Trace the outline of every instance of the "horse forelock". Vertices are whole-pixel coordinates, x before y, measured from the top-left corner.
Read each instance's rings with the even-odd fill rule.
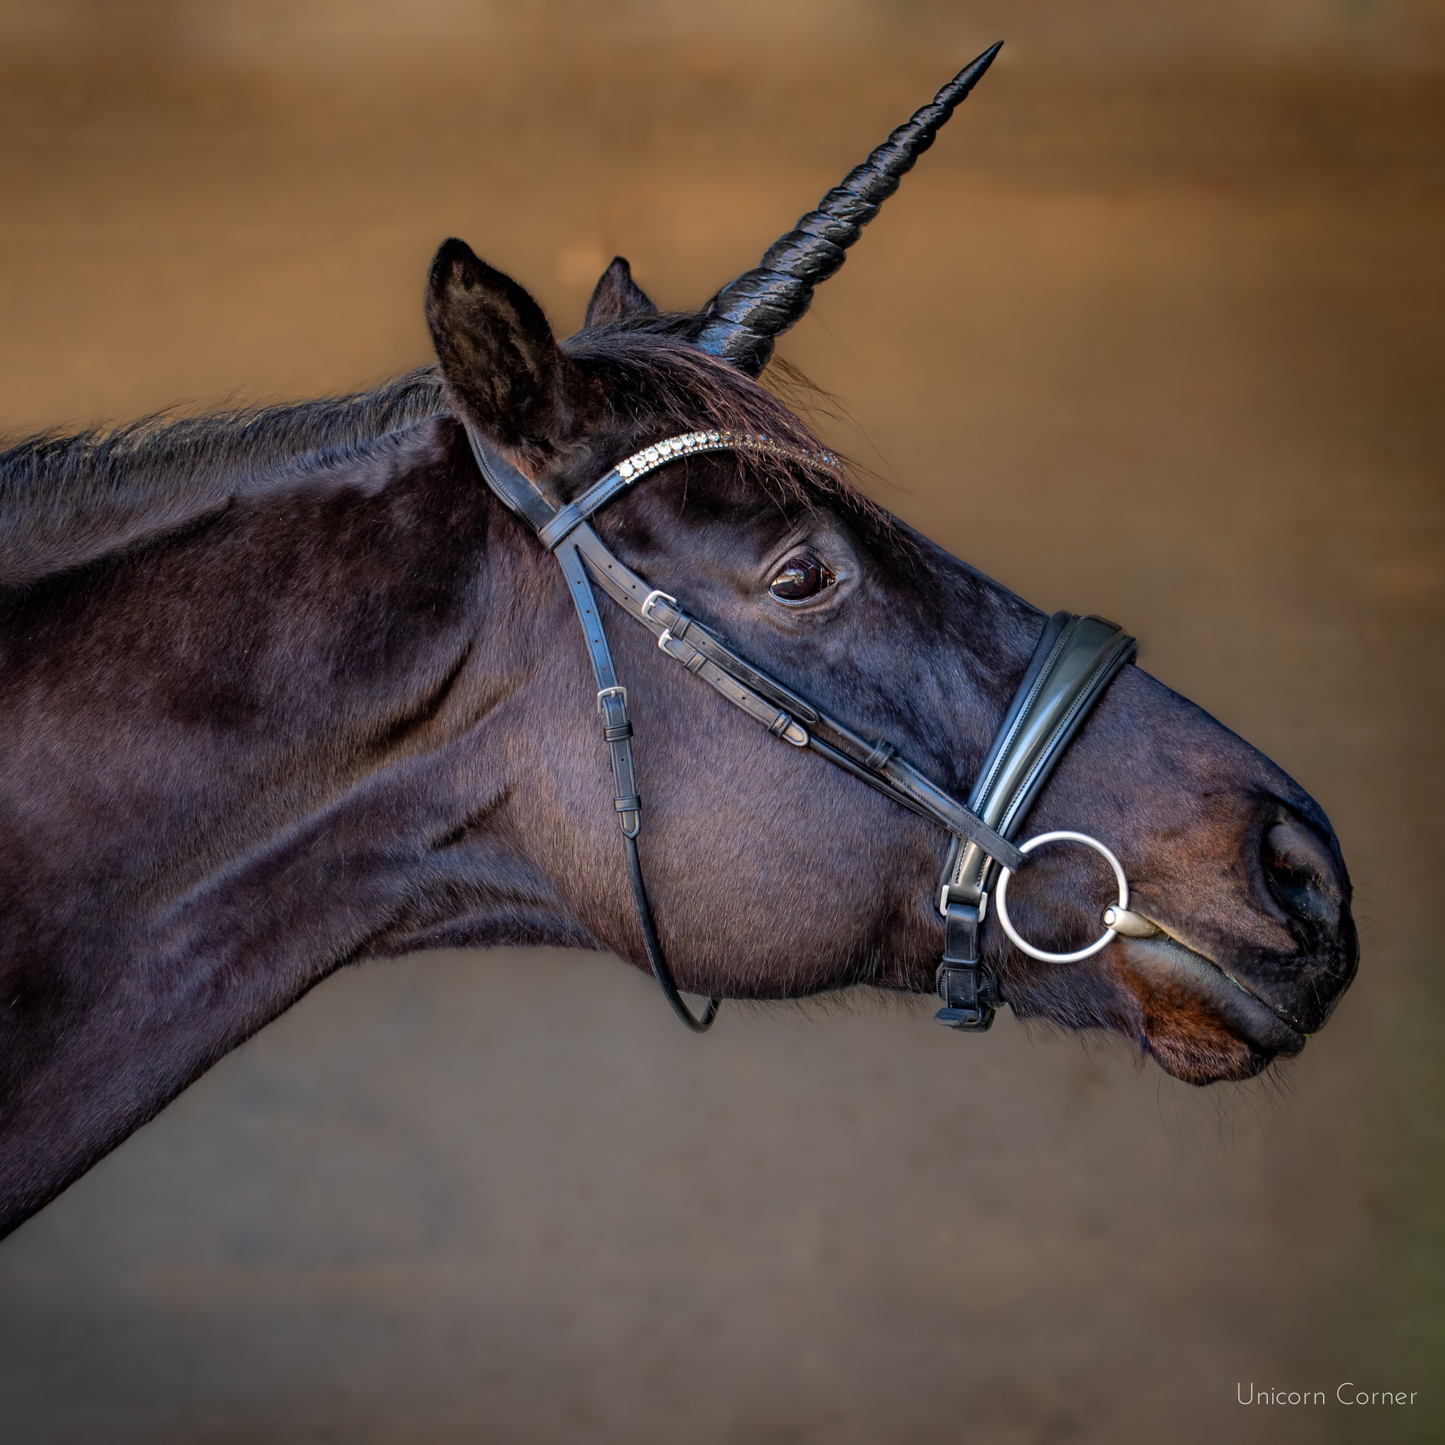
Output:
[[[582,331],[563,343],[563,350],[579,368],[604,382],[612,426],[628,443],[650,434],[708,429],[765,435],[816,461],[799,464],[764,454],[738,455],[739,465],[751,479],[767,484],[802,506],[824,498],[871,518],[876,525],[891,525],[891,516],[857,489],[808,425],[791,409],[799,403],[828,406],[834,400],[781,358],[774,361],[759,382],[678,337],[690,318],[660,315]]]

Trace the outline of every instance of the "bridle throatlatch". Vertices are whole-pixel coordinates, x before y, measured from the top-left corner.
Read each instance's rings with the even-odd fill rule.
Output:
[[[901,758],[890,742],[865,739],[739,655],[668,596],[626,567],[603,543],[588,522],[593,513],[655,469],[679,458],[709,452],[761,454],[809,466],[838,464],[830,455],[806,454],[764,436],[712,430],[669,438],[625,459],[570,503],[559,508],[468,426],[466,431],[482,477],[503,503],[530,526],[561,566],[581,623],[597,686],[597,709],[612,765],[616,811],[644,950],[654,977],[682,1021],[693,1031],[704,1032],[716,1018],[719,1000],[710,997],[700,1018],[684,1003],[662,952],[642,876],[637,845],[644,811],[634,772],[626,689],[619,682],[593,592],[593,582],[657,637],[658,648],[786,743],[814,751],[900,805],[943,826],[954,838],[940,900],[947,940],[937,984],[945,1006],[936,1017],[956,1029],[988,1029],[1000,998],[995,978],[979,962],[979,928],[987,909],[987,883],[995,865],[1005,879],[1025,863],[1026,851],[1010,842],[1060,754],[1104,689],[1135,651],[1135,642],[1112,623],[1060,613],[1050,619],[966,807]],[[1127,887],[1121,888],[1120,917],[1127,917]]]

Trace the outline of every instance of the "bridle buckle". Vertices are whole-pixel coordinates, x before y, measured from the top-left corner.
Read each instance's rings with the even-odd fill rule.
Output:
[[[659,589],[653,589],[646,597],[641,604],[639,610],[642,619],[649,622],[653,621],[650,610],[658,600],[668,601],[676,608],[677,598]]]
[[[621,685],[607,687],[597,691],[596,704],[598,715],[602,717],[604,703],[609,697],[619,696],[625,712],[627,701],[627,689]]]
[[[946,918],[948,914],[949,894],[953,885],[949,882],[945,882],[942,886],[938,908],[940,915]],[[978,912],[978,919],[981,924],[987,916],[989,896],[988,892],[981,892],[976,905]]]

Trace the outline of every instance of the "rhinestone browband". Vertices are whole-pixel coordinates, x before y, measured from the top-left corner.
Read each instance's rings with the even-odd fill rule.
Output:
[[[619,463],[600,480],[571,503],[561,508],[537,532],[543,544],[551,551],[594,512],[633,483],[657,468],[677,458],[702,453],[728,451],[765,455],[810,467],[820,464],[841,474],[841,464],[835,455],[825,450],[806,451],[786,445],[764,435],[720,430],[691,432],[650,445]]]
[[[691,432],[650,446],[619,463],[614,470],[627,482],[631,482],[677,456],[699,452],[729,450],[764,453],[807,464],[820,460],[832,470],[841,470],[841,465],[835,455],[828,451],[804,452],[784,445],[764,435],[711,430]]]

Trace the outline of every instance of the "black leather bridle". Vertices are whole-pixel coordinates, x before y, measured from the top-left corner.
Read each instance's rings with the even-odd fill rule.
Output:
[[[965,807],[902,758],[890,743],[861,736],[734,652],[722,639],[685,613],[675,598],[649,585],[608,550],[587,521],[590,516],[646,474],[678,458],[712,451],[760,454],[809,466],[837,464],[829,455],[806,455],[766,437],[725,431],[698,431],[661,441],[622,461],[572,502],[558,508],[520,471],[467,427],[468,437],[483,478],[503,503],[529,525],[562,568],[579,616],[597,684],[597,707],[612,763],[615,800],[639,925],[650,968],[672,1007],[691,1030],[704,1032],[716,1018],[719,1000],[709,998],[700,1018],[682,1000],[659,943],[639,863],[637,841],[643,812],[631,755],[632,728],[593,592],[593,582],[657,637],[659,648],[785,742],[814,751],[899,804],[939,824],[954,837],[938,905],[945,920],[945,952],[936,977],[943,1006],[935,1017],[955,1029],[987,1030],[1001,999],[996,978],[980,962],[979,931],[987,912],[989,878],[995,866],[1017,871],[1026,855],[1011,841],[1059,757],[1111,680],[1135,654],[1136,642],[1112,622],[1058,612],[1046,626]]]

